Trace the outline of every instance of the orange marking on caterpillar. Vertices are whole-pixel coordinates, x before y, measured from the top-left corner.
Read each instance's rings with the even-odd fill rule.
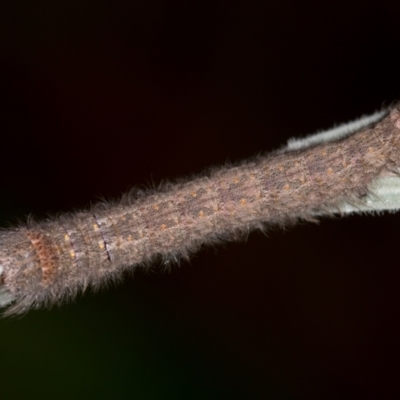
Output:
[[[28,237],[32,243],[37,256],[42,273],[42,283],[46,285],[50,284],[56,274],[57,266],[57,255],[56,257],[57,250],[48,238],[44,234],[40,232],[28,231],[27,234]]]

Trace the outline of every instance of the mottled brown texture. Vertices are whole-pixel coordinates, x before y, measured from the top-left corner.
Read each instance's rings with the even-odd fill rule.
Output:
[[[224,167],[190,181],[171,184],[161,190],[137,197],[127,196],[119,203],[98,205],[89,210],[61,217],[55,220],[23,226],[0,234],[0,263],[3,267],[2,279],[5,287],[17,300],[7,313],[21,313],[32,307],[52,304],[74,295],[89,285],[97,286],[120,274],[125,269],[150,261],[160,255],[166,259],[188,256],[203,244],[222,239],[233,239],[255,228],[262,228],[267,224],[284,224],[300,218],[311,219],[315,211],[334,206],[343,200],[360,203],[367,192],[367,186],[375,178],[400,165],[400,109],[395,107],[382,120],[346,138],[301,150],[274,153],[229,167]]]

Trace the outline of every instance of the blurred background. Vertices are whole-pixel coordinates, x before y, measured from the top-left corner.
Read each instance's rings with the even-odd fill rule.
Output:
[[[384,0],[373,3],[358,1],[166,1],[162,0],[114,1],[18,1],[0,2],[0,41],[1,149],[0,221],[3,229],[25,220],[29,214],[40,218],[89,206],[100,198],[114,199],[133,186],[144,188],[198,172],[207,167],[238,161],[282,146],[290,137],[300,137],[373,112],[400,98],[400,39],[398,2]],[[246,241],[207,248],[165,274],[162,264],[127,275],[124,282],[97,293],[87,292],[72,303],[48,310],[32,311],[23,317],[0,319],[0,391],[2,399],[234,399],[308,399],[399,398],[400,314],[398,239],[400,232],[400,214],[324,219],[319,225],[303,223],[285,231],[272,228],[267,235],[252,233]]]

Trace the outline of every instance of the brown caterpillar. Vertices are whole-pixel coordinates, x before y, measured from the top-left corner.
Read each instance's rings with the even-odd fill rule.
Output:
[[[262,229],[267,224],[285,224],[300,219],[312,219],[316,211],[334,207],[341,201],[361,202],[373,180],[400,166],[400,106],[395,106],[382,113],[380,119],[346,137],[294,150],[289,146],[288,151],[279,151],[232,166],[218,169],[189,181],[170,184],[160,190],[137,197],[127,195],[118,203],[97,205],[89,210],[38,223],[33,223],[0,233],[0,296],[4,303],[15,301],[5,314],[22,313],[33,307],[57,303],[90,286],[97,286],[120,274],[123,270],[150,261],[160,255],[164,257],[188,256],[202,245],[216,240],[233,238],[256,228]]]

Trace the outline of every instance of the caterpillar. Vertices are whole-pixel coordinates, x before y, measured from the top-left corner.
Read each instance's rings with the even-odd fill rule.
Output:
[[[119,201],[98,204],[89,209],[38,222],[33,222],[0,232],[0,306],[9,305],[5,315],[24,313],[30,309],[62,302],[90,286],[97,287],[110,280],[118,278],[124,270],[143,265],[160,256],[167,260],[189,256],[203,245],[224,240],[236,239],[254,229],[262,229],[271,224],[285,225],[300,219],[313,220],[318,212],[335,209],[342,202],[362,204],[369,190],[369,185],[378,178],[394,171],[400,164],[400,107],[396,105],[351,124],[299,141],[290,141],[287,147],[243,162],[214,169],[188,180],[167,184],[158,190],[146,192],[140,195],[127,194]]]

